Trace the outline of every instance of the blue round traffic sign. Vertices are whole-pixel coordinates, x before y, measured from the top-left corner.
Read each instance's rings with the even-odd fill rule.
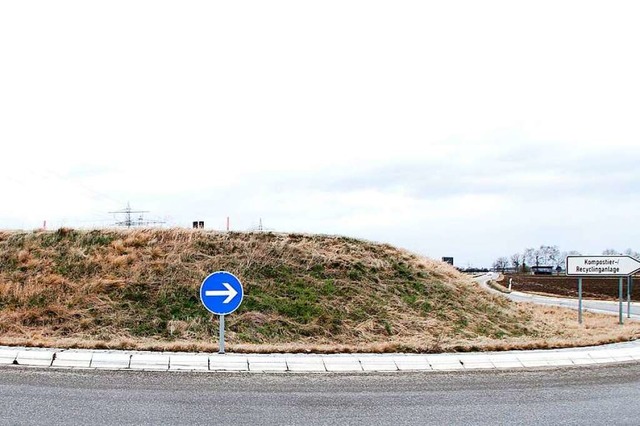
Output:
[[[237,277],[230,273],[225,271],[217,271],[206,277],[202,283],[200,289],[200,298],[206,309],[215,314],[220,315],[226,315],[231,313],[239,307],[243,299],[244,294],[242,285]]]

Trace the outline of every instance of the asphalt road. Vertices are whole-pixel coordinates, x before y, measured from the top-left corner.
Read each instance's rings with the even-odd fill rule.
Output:
[[[543,296],[514,291],[508,294],[502,293],[490,288],[486,283],[490,279],[496,279],[499,275],[495,273],[489,273],[476,278],[476,279],[482,286],[511,300],[517,302],[530,302],[538,304],[563,307],[578,310],[578,300],[575,298],[566,298]],[[583,310],[615,315],[619,315],[619,303],[611,301],[583,300]],[[631,313],[630,318],[635,319],[640,319],[640,306],[636,301],[631,304]],[[628,305],[625,299],[623,303],[623,320],[627,320],[627,311]]]
[[[81,424],[104,425],[147,424],[333,425],[516,424],[640,424],[640,364],[633,363],[615,366],[518,371],[443,373],[323,375],[272,374],[268,375],[136,372],[127,371],[47,370],[12,367],[0,368],[1,424]]]

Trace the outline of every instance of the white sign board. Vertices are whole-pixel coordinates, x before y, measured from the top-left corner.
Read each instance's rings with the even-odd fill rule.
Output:
[[[640,261],[628,256],[568,256],[566,260],[566,273],[570,276],[628,276],[640,270]]]

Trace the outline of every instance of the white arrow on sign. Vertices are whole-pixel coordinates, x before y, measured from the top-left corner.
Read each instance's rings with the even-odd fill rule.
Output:
[[[566,261],[567,263],[567,275],[588,276],[626,276],[634,274],[640,270],[640,261],[628,256],[568,256]]]
[[[223,286],[228,290],[205,290],[205,296],[227,296],[223,303],[226,304],[230,302],[238,293],[231,285],[227,283],[223,283]]]

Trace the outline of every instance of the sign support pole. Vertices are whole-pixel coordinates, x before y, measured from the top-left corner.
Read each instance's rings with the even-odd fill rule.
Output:
[[[225,352],[224,336],[225,326],[225,315],[219,315],[219,320],[220,318],[219,325],[219,354],[224,354]]]
[[[200,287],[200,299],[206,309],[213,314],[219,316],[219,354],[225,354],[225,316],[235,311],[240,305],[242,301],[244,293],[242,285],[236,276],[226,271],[218,271],[211,274],[205,278]],[[216,321],[212,318],[212,322]]]
[[[619,276],[619,324],[622,325],[623,323],[623,278]]]
[[[579,316],[578,314],[579,324],[582,324],[582,277],[578,277],[578,308]]]
[[[627,278],[627,318],[631,318],[631,314],[630,310],[631,306],[631,282],[632,278],[630,274]]]

